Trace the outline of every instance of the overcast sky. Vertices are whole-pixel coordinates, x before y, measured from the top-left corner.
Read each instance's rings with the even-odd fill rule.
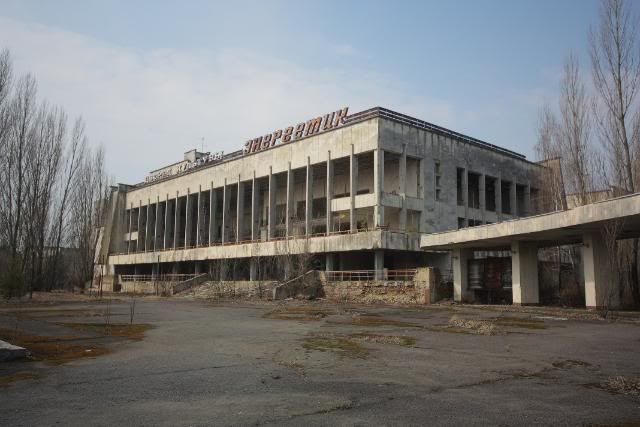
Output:
[[[17,73],[30,71],[36,75],[41,96],[64,107],[71,115],[83,115],[91,142],[106,146],[108,166],[117,182],[134,183],[143,180],[148,171],[181,159],[184,152],[194,148],[229,152],[241,148],[248,139],[347,105],[352,112],[379,105],[423,119],[519,152],[532,157],[538,110],[545,100],[555,104],[563,60],[572,49],[587,68],[586,43],[587,29],[596,22],[598,2],[594,1],[363,1],[113,1],[54,1],[0,0],[0,48],[10,48]]]

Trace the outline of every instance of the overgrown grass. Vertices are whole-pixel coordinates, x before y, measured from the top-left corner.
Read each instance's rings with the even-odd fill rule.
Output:
[[[134,340],[141,340],[144,336],[145,332],[152,328],[152,326],[148,324],[117,324],[95,323],[61,323],[65,326],[82,332],[96,333],[106,336],[110,336],[126,338]]]

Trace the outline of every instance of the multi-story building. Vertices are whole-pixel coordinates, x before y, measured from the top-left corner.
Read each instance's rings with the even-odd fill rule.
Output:
[[[149,173],[144,182],[134,185],[120,185],[113,189],[107,221],[102,234],[99,262],[105,266],[107,274],[138,274],[215,272],[227,280],[282,279],[287,272],[278,271],[272,260],[295,254],[307,254],[317,268],[332,270],[373,270],[381,277],[385,269],[401,269],[432,264],[447,269],[448,255],[422,252],[419,246],[419,234],[495,222],[535,213],[538,209],[538,177],[541,167],[517,153],[441,127],[382,108],[375,108],[349,115],[346,108],[248,141],[241,150],[225,155],[189,151],[183,161]]]

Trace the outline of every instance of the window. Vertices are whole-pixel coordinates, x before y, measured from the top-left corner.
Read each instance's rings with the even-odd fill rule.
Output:
[[[435,200],[439,201],[440,199],[441,201],[441,191],[440,189],[436,189],[435,192]]]

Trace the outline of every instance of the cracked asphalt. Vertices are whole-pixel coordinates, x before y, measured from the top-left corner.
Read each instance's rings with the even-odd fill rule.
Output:
[[[135,322],[153,325],[142,340],[108,340],[109,354],[94,358],[82,358],[56,367],[40,362],[8,362],[0,365],[0,378],[19,371],[34,371],[38,376],[0,386],[0,424],[10,426],[66,425],[168,425],[333,425],[636,425],[640,423],[640,395],[612,390],[604,386],[610,378],[640,379],[640,323],[634,318],[616,321],[580,319],[535,309],[509,312],[489,308],[438,306],[403,308],[290,302],[285,304],[225,302],[212,303],[188,300],[143,298],[136,301]],[[35,334],[61,333],[55,316],[27,318],[23,317],[20,326]],[[112,301],[111,322],[129,322],[129,308],[126,299]],[[105,305],[86,301],[55,304],[55,308],[91,310]],[[10,327],[17,321],[7,306],[0,307],[0,326]],[[410,346],[376,341],[382,336],[416,338]],[[298,308],[293,317],[267,315],[275,310],[287,313],[290,307]],[[102,317],[74,317],[74,322],[103,322]]]

